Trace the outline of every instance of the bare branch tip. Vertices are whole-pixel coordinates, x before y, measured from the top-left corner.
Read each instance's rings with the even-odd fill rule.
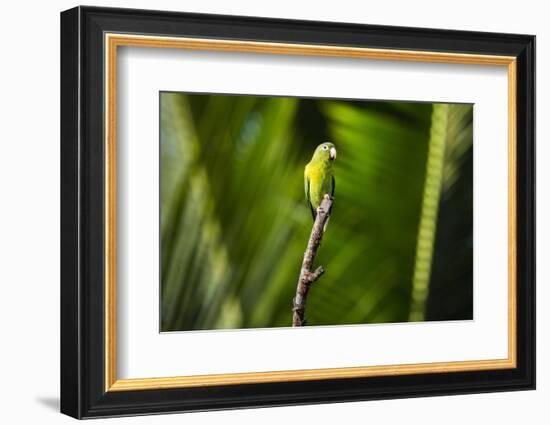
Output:
[[[315,271],[311,273],[309,277],[310,283],[312,283],[316,281],[325,271],[323,267],[324,266],[319,266]]]

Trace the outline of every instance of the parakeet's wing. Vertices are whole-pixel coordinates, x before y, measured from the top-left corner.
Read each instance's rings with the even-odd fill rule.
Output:
[[[304,176],[304,180],[305,196],[307,204],[309,207],[311,211],[313,219],[315,219],[315,212],[313,207],[311,203],[310,194],[310,182],[308,177],[306,173]]]
[[[334,197],[335,189],[335,179],[333,175],[331,177],[332,182],[331,191],[331,196]]]

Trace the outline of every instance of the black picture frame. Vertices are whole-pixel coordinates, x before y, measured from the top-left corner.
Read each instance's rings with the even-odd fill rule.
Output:
[[[288,405],[535,389],[535,37],[528,35],[489,33],[290,20],[92,7],[77,7],[61,13],[61,413],[80,418]],[[172,36],[374,48],[515,56],[517,60],[517,368],[511,369],[304,381],[112,392],[105,392],[104,291],[104,144],[104,36],[106,32],[151,34]]]

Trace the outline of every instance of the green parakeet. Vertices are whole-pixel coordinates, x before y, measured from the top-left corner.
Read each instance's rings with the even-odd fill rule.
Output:
[[[315,220],[317,210],[325,194],[334,196],[335,182],[333,171],[333,163],[336,158],[336,149],[333,144],[327,142],[319,145],[314,152],[311,161],[305,166],[304,175],[305,195],[314,220]]]

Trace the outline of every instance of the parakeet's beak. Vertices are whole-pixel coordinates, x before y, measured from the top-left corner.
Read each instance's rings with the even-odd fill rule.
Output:
[[[332,147],[329,152],[330,158],[332,160],[336,159],[337,153],[336,149],[333,147]]]

